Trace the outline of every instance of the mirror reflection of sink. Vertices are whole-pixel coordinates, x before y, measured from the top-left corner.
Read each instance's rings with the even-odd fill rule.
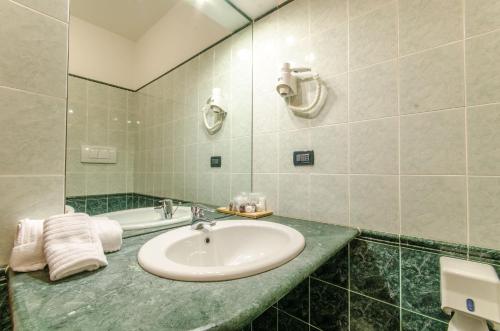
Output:
[[[155,209],[152,207],[146,207],[148,208],[143,208],[124,210],[102,214],[95,216],[104,216],[114,220],[118,221],[124,230],[131,230],[151,228],[182,223],[191,220],[191,214],[190,207],[178,207],[173,215],[172,219],[165,219],[162,214],[162,210]]]
[[[194,281],[218,281],[242,278],[264,272],[285,264],[300,254],[305,246],[305,240],[301,233],[290,227],[280,224],[263,221],[243,220],[220,221],[216,225],[200,230],[194,230],[189,226],[166,232],[146,242],[141,248],[138,254],[139,264],[147,271],[158,276],[175,280]]]

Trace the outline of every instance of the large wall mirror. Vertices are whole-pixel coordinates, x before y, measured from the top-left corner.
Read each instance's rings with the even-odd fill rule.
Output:
[[[143,2],[131,0],[72,0],[71,5],[68,94],[67,156],[66,169],[66,203],[76,210],[95,215],[152,206],[158,200],[164,198],[221,206],[226,205],[231,197],[239,192],[251,190],[252,72],[252,28],[249,21],[226,1],[209,1],[159,0]]]

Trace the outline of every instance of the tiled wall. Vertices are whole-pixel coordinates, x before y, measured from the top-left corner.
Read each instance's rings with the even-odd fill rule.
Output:
[[[253,321],[246,330],[260,331],[285,330],[339,330],[362,331],[370,330],[385,331],[446,331],[449,317],[440,310],[439,256],[448,256],[466,259],[466,246],[448,245],[439,242],[425,241],[409,238],[399,240],[397,236],[390,237],[374,233],[369,233],[357,238],[321,267],[307,279],[274,305]],[[500,257],[471,255],[469,259],[496,263],[495,269],[500,273]]]
[[[121,89],[75,77],[69,75],[68,82],[68,100],[67,141],[66,196],[76,196],[133,192],[134,151],[137,137],[136,133],[140,124],[137,118],[137,105],[135,93]],[[81,145],[89,145],[112,146],[117,148],[117,164],[93,164],[80,162],[80,152]]]
[[[136,193],[170,197],[218,205],[226,205],[231,196],[241,191],[250,191],[251,153],[252,69],[252,29],[247,28],[204,52],[190,61],[137,92],[139,125],[136,149],[134,189]],[[221,130],[214,135],[209,135],[204,127],[200,110],[210,95],[213,87],[220,87],[226,100],[228,113]],[[222,156],[222,168],[210,168],[210,156]]]
[[[76,212],[83,212],[90,215],[94,215],[111,212],[136,208],[151,207],[157,205],[159,200],[164,199],[164,197],[152,196],[133,193],[118,193],[120,194],[80,196],[70,197],[66,198],[66,204],[74,208]]]
[[[0,243],[0,265],[6,264],[9,256],[17,221],[24,217],[42,217],[63,212],[64,196],[66,97],[67,67],[68,1],[40,1],[20,0],[16,1],[0,0],[0,91],[0,232],[2,236]]]
[[[0,330],[11,330],[11,326],[9,308],[8,297],[7,276],[5,268],[0,268]]]
[[[500,249],[500,225],[498,215],[500,208],[500,53],[500,1],[454,0],[445,1],[423,0],[375,1],[353,0],[295,0],[257,22],[254,27],[253,190],[265,193],[273,209],[280,215],[353,226],[378,231],[496,249]],[[329,88],[329,97],[325,107],[318,117],[310,120],[293,116],[274,89],[279,67],[283,61],[292,61],[300,65],[309,65],[320,74]],[[314,149],[316,164],[312,167],[293,167],[292,151]]]

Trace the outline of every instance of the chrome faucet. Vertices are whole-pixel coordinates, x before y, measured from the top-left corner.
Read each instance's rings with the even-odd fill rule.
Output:
[[[158,209],[162,209],[163,211],[164,220],[165,219],[172,219],[173,215],[175,212],[175,210],[173,210],[173,200],[169,199],[165,199],[158,201],[160,204],[160,205],[153,208]]]
[[[191,207],[192,218],[191,225],[191,229],[196,230],[200,230],[205,228],[205,225],[214,226],[216,223],[215,219],[204,216],[206,211],[210,212],[214,212],[214,210],[205,206],[198,204],[193,204]]]

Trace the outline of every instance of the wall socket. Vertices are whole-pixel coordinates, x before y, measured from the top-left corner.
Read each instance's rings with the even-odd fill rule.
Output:
[[[221,156],[212,156],[210,159],[210,166],[213,168],[220,168],[221,166],[222,160]]]
[[[293,162],[294,166],[299,166],[314,165],[314,151],[294,151],[293,154]]]

